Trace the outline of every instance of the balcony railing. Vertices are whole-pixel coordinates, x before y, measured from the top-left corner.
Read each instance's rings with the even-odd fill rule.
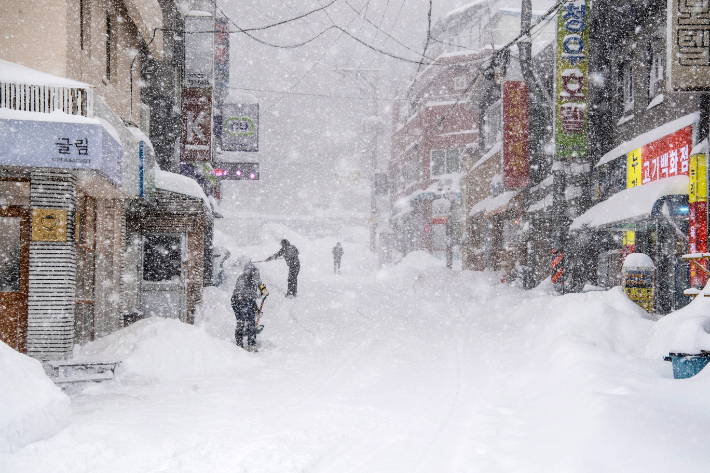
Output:
[[[5,82],[0,82],[0,108],[7,108],[12,110],[33,112],[50,113],[56,110],[72,115],[78,115],[93,118],[94,104],[94,91],[89,88],[81,88],[44,85],[39,85]]]

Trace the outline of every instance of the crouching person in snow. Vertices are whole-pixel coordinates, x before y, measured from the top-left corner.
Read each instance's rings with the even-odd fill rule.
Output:
[[[231,300],[231,304],[234,311],[237,322],[235,332],[235,339],[238,346],[244,348],[244,344],[243,337],[247,336],[247,347],[249,351],[256,351],[256,336],[257,332],[256,319],[258,308],[256,301],[260,293],[263,298],[268,294],[266,286],[262,283],[258,269],[251,263],[250,259],[241,256],[238,262],[244,268],[241,274],[237,279]]]

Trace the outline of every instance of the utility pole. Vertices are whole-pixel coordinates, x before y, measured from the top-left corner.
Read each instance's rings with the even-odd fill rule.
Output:
[[[377,249],[377,228],[379,213],[377,204],[376,187],[378,134],[382,131],[379,122],[379,103],[378,94],[380,69],[347,68],[334,70],[345,77],[354,77],[362,83],[366,84],[370,91],[372,97],[371,108],[371,120],[365,120],[365,130],[369,135],[369,140],[370,168],[368,172],[371,185],[371,204],[369,224],[370,232],[370,250],[374,253]]]

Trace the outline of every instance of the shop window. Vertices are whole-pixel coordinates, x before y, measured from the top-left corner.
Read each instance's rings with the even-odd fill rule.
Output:
[[[30,205],[30,183],[26,181],[0,181],[0,207],[22,206],[27,207]]]
[[[7,217],[0,217],[0,292],[20,292],[21,270],[21,218]]]
[[[143,280],[150,282],[178,282],[181,278],[182,252],[181,237],[178,235],[147,235],[144,241]]]

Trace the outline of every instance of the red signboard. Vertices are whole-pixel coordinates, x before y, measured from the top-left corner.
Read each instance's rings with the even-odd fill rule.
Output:
[[[183,119],[182,142],[182,161],[188,162],[193,161],[207,162],[211,161],[212,121],[212,99],[211,88],[186,88],[183,92]]]
[[[689,175],[689,153],[692,146],[692,126],[689,126],[642,147],[641,152],[641,184],[644,184],[676,175]]]
[[[503,85],[503,184],[504,188],[526,188],[529,184],[529,98],[527,84],[523,81],[506,81]]]

